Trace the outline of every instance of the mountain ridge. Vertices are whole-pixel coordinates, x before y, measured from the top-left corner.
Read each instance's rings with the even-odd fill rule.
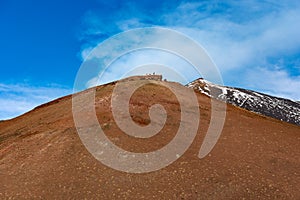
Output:
[[[225,86],[218,85],[210,82],[202,78],[198,78],[184,86],[191,88],[205,95],[241,108],[246,110],[282,121],[294,124],[300,126],[300,101],[296,101],[289,99],[284,98],[275,96],[252,90],[237,87]],[[244,105],[247,100],[243,102],[245,103],[240,104],[239,99],[232,96],[233,95],[229,96],[225,94],[219,93],[220,94],[214,93],[216,95],[210,94],[209,87],[215,89],[227,90],[236,91],[256,96],[256,97],[260,97],[264,96],[273,100],[264,103],[267,104],[275,100],[281,101],[281,104],[288,104],[289,109],[284,110],[284,108],[280,108],[272,109],[265,107],[261,109],[257,107],[249,105]],[[17,118],[35,110],[49,105],[57,103],[65,98],[76,94],[77,93],[70,94],[53,100],[37,106],[30,110],[16,117]],[[125,82],[123,81],[142,80],[146,79],[143,77],[153,76],[151,75],[144,76],[140,75],[141,76],[133,76],[129,77],[119,80]],[[101,85],[102,86],[113,84],[116,84],[118,81],[114,81]],[[78,93],[86,91],[100,86],[95,86],[83,91],[77,92]],[[10,119],[0,120],[0,123],[6,121],[12,120],[13,118]],[[290,107],[293,107],[295,110],[291,111]],[[154,75],[156,80],[156,76],[162,76],[160,75]],[[157,81],[162,81],[162,77]],[[291,114],[293,116],[286,116]],[[273,113],[271,112],[273,109]],[[227,93],[228,91],[224,92]]]
[[[297,125],[300,125],[300,104],[295,101],[279,97],[273,96],[259,92],[245,89],[225,86],[221,86],[210,82],[202,78],[199,78],[187,84],[186,86],[194,89],[208,96],[222,101],[244,109],[256,113],[290,123]]]

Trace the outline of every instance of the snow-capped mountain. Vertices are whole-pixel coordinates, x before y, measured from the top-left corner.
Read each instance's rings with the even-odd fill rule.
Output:
[[[205,80],[200,78],[186,85],[189,87],[199,91],[206,95],[217,99],[231,104],[248,110],[257,113],[267,116],[275,118],[279,120],[295,124],[300,126],[300,103],[295,101],[290,100],[272,96],[248,90],[217,85]]]

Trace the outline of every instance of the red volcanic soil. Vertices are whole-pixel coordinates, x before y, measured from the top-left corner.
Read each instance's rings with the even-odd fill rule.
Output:
[[[90,154],[82,143],[76,131],[72,114],[72,96],[67,96],[41,106],[15,119],[0,122],[0,199],[118,199],[300,199],[300,150],[300,127],[262,116],[228,105],[225,123],[221,136],[212,151],[203,159],[198,158],[199,151],[210,122],[211,99],[197,92],[200,112],[200,122],[198,132],[194,141],[185,154],[169,166],[157,171],[141,174],[136,174],[121,172],[110,168],[98,161]],[[110,105],[111,95],[115,83],[96,87],[95,106],[98,120],[107,137],[118,146],[133,152],[150,152],[161,148],[170,142],[177,132],[180,121],[180,107],[175,95],[167,88],[154,84],[148,84],[138,89],[131,98],[129,108],[132,118],[138,125],[145,126],[151,121],[148,115],[149,107],[156,102],[163,105],[168,114],[168,118],[164,127],[157,135],[146,139],[132,137],[125,134],[120,130],[113,119]],[[91,113],[86,113],[82,108],[82,115],[87,119]],[[176,83],[169,84],[176,84],[178,88],[187,89]]]

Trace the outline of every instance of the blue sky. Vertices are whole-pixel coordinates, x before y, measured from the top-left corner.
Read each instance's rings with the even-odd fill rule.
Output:
[[[250,1],[190,1],[162,0],[158,1],[128,0],[124,1],[112,0],[108,1],[92,0],[83,1],[33,0],[24,1],[20,0],[1,0],[0,5],[0,42],[1,46],[0,53],[1,64],[0,83],[0,119],[5,119],[13,117],[25,112],[40,104],[61,96],[71,93],[76,74],[83,60],[93,47],[115,34],[134,28],[157,26],[172,28],[189,36],[198,42],[204,47],[220,69],[225,85],[248,88],[274,95],[285,97],[296,100],[300,100],[300,3],[296,1],[260,1],[256,0]],[[143,57],[138,55],[125,63],[134,64]],[[118,77],[117,70],[112,78]]]

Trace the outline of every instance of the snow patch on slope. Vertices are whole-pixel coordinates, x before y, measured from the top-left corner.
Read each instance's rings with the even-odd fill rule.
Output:
[[[197,79],[186,86],[194,89],[208,96],[231,104],[248,110],[257,113],[291,123],[295,124],[300,125],[300,103],[291,100],[275,97],[268,95],[248,90],[217,85],[203,79]]]

